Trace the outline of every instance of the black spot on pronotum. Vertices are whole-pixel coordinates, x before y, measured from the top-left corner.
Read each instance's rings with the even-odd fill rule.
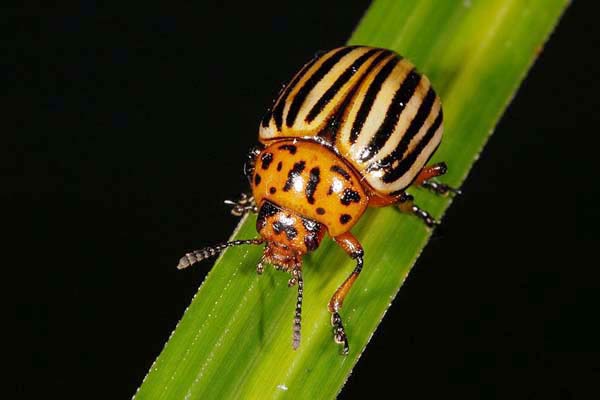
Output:
[[[276,192],[276,188],[274,187],[270,187],[269,192],[271,194],[275,194]]]
[[[346,224],[353,218],[350,215],[346,214],[342,214],[339,219],[341,224]]]
[[[324,215],[325,213],[325,209],[324,209],[320,207],[319,207],[316,209],[316,213],[320,215]]]
[[[257,187],[260,184],[261,180],[261,176],[259,174],[255,174],[255,177],[254,182]]]
[[[351,177],[349,173],[343,168],[337,165],[335,165],[331,167],[330,170],[340,175],[349,182],[351,179]]]
[[[264,153],[261,157],[262,168],[263,170],[267,170],[273,160],[273,154],[271,153]]]
[[[305,161],[300,161],[296,163],[295,163],[288,173],[288,176],[284,186],[282,190],[286,192],[289,191],[292,187],[295,179],[297,179],[305,168]]]
[[[277,165],[277,171],[281,171],[282,167],[282,163],[280,160]]]
[[[320,181],[320,169],[317,167],[315,167],[310,170],[309,179],[305,189],[305,192],[307,200],[310,204],[314,204],[315,201],[314,196],[317,186]]]
[[[352,202],[358,203],[361,199],[361,197],[358,192],[348,188],[345,188],[341,198],[340,201],[343,205],[348,205]]]
[[[279,149],[289,151],[289,153],[293,155],[296,154],[297,148],[295,145],[284,144],[284,145],[279,146]]]

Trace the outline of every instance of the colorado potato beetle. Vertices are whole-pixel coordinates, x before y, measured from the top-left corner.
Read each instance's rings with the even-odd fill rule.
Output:
[[[335,342],[342,344],[344,354],[349,353],[348,341],[340,313],[344,300],[363,268],[363,247],[350,231],[369,206],[376,207],[395,205],[402,211],[416,215],[430,228],[438,224],[431,215],[417,206],[406,190],[409,186],[423,187],[442,195],[459,191],[431,179],[446,173],[445,162],[425,167],[442,139],[443,121],[441,103],[428,78],[418,72],[410,62],[390,50],[360,46],[346,46],[315,55],[283,88],[259,125],[259,146],[251,151],[244,167],[253,195],[244,195],[237,201],[226,201],[233,207],[232,213],[239,216],[247,212],[258,212],[256,228],[260,236],[254,239],[233,241],[191,252],[181,258],[178,268],[186,268],[231,246],[246,244],[265,245],[263,254],[257,265],[257,272],[262,274],[265,263],[290,273],[289,286],[297,285],[297,301],[293,329],[293,349],[298,348],[300,342],[301,312],[303,291],[302,256],[318,248],[326,233],[356,262],[355,268],[335,292],[328,304]]]

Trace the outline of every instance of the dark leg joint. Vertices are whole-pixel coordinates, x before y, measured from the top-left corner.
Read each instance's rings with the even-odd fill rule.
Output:
[[[351,259],[352,257],[356,261],[356,265],[354,271],[357,274],[361,272],[363,265],[363,261],[364,251],[361,249],[351,255]]]

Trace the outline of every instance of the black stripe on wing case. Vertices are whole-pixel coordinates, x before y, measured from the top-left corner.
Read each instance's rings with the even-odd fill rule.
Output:
[[[323,54],[318,52],[307,64],[305,64],[292,80],[285,88],[282,95],[280,96],[271,113],[276,125],[277,131],[281,130],[282,125],[283,121],[283,113],[287,98],[291,90],[304,75],[316,62]],[[264,125],[264,119],[263,124],[264,128],[269,125]]]
[[[420,130],[429,116],[436,98],[436,94],[432,87],[430,87],[424,99],[410,125],[395,149],[387,156],[382,159],[378,162],[371,165],[368,169],[368,171],[378,170],[390,165],[393,161],[402,157],[406,151],[410,143]]]
[[[375,58],[364,73],[345,97],[339,108],[331,118],[330,122],[318,134],[318,136],[324,137],[331,143],[335,143],[340,123],[340,122],[344,116],[346,110],[355,97],[356,94],[363,82],[369,75],[373,69],[379,65],[383,60],[393,54],[395,54],[386,50],[378,49],[383,51],[375,57]]]
[[[440,128],[443,118],[444,117],[441,108],[433,124],[429,128],[427,132],[421,140],[409,155],[400,161],[399,165],[391,170],[385,173],[382,178],[383,182],[388,183],[394,182],[396,180],[406,173],[412,166],[425,147],[429,144],[438,128]]]
[[[307,96],[314,87],[339,61],[344,56],[356,48],[356,46],[342,47],[330,57],[324,61],[314,74],[309,77],[293,98],[286,117],[286,123],[287,127],[291,127],[294,123],[298,113]]]
[[[360,161],[365,162],[369,160],[377,154],[384,146],[394,131],[402,113],[408,103],[411,99],[421,79],[421,75],[417,73],[414,68],[406,77],[399,88],[395,93],[392,99],[391,103],[386,112],[383,121],[360,156]]]
[[[377,74],[368,89],[362,102],[355,119],[350,134],[350,140],[351,144],[355,143],[358,136],[377,96],[380,90],[382,85],[391,73],[400,60],[400,57],[396,57],[389,60]]]
[[[361,66],[371,58],[373,54],[379,51],[378,49],[371,49],[354,61],[343,73],[339,75],[335,82],[329,87],[307,114],[305,121],[309,123],[313,121],[316,117],[329,103],[339,91],[352,77],[360,68]]]

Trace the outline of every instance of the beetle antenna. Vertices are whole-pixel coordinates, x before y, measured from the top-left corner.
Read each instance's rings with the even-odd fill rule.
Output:
[[[297,281],[298,288],[297,297],[293,329],[293,348],[296,349],[299,347],[301,338],[301,315],[302,311],[303,289],[303,283],[302,272],[299,270],[295,270],[296,273],[294,274]]]
[[[203,260],[216,255],[220,253],[227,248],[240,245],[259,245],[264,243],[264,239],[260,238],[254,238],[256,239],[239,240],[223,243],[197,250],[191,252],[186,254],[181,258],[177,267],[179,269],[185,269]]]

